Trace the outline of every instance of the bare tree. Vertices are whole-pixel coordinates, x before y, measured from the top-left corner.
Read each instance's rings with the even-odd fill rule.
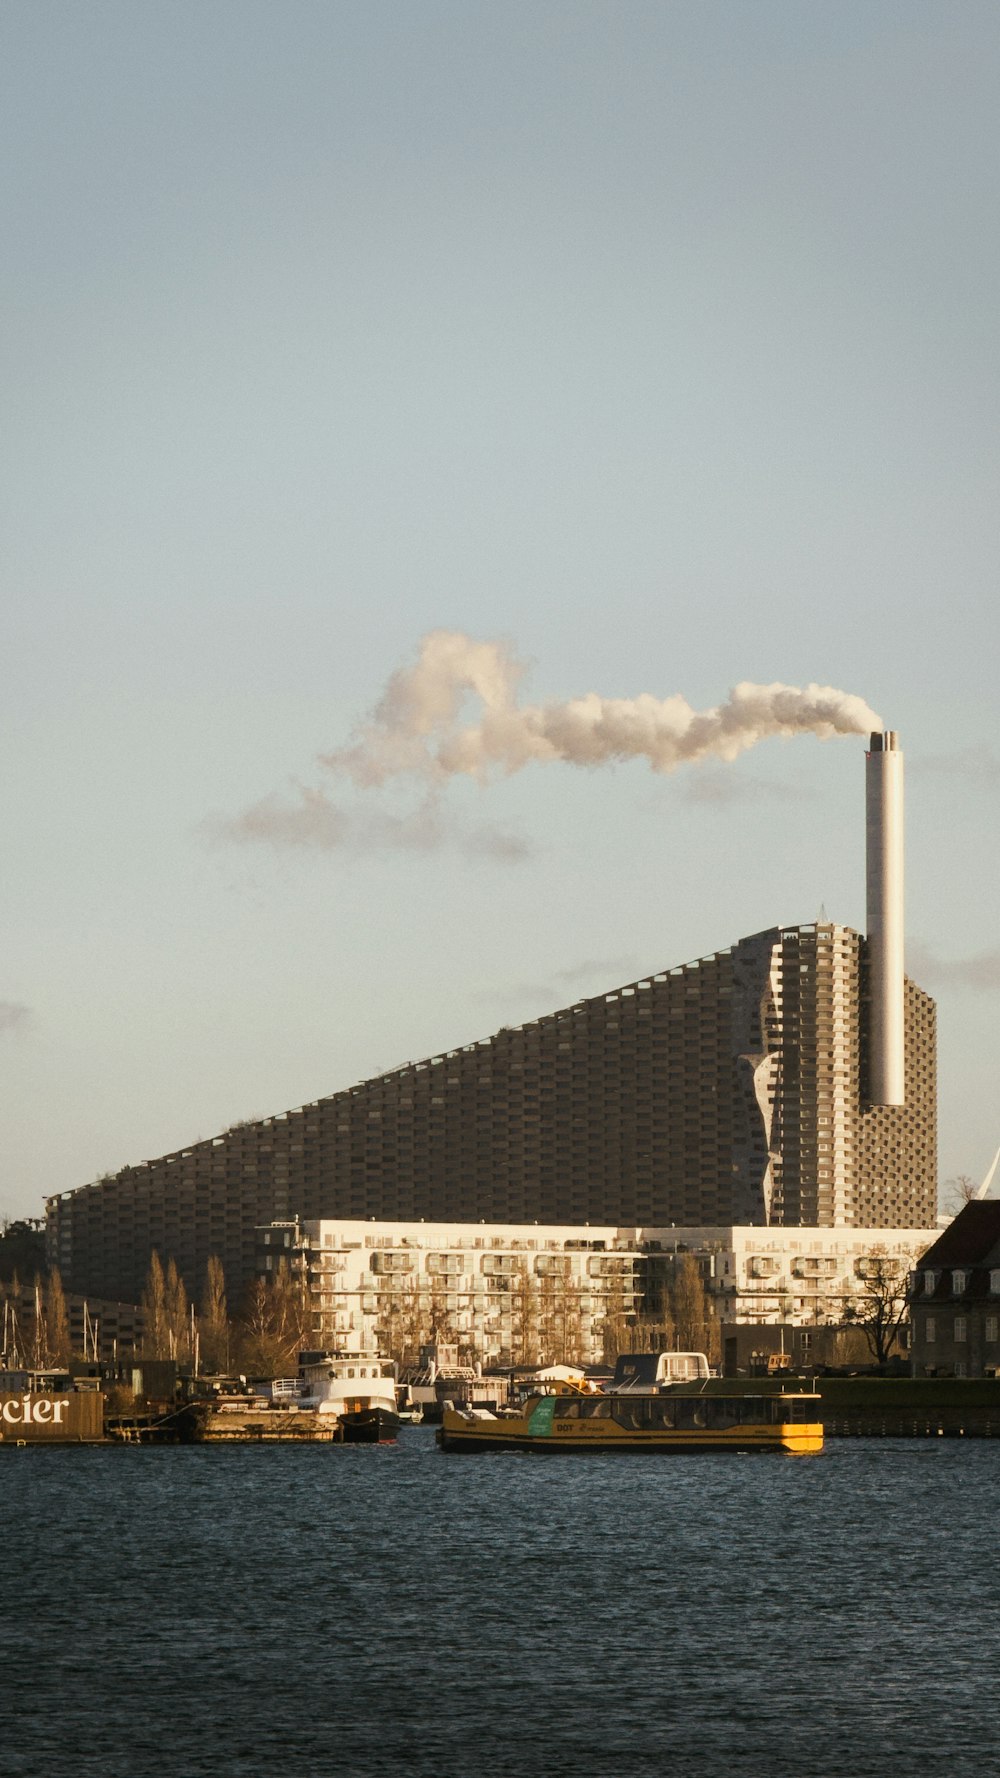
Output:
[[[857,1298],[845,1309],[845,1320],[862,1329],[876,1363],[883,1366],[889,1358],[907,1314],[908,1261],[889,1254],[884,1246],[875,1246],[864,1258],[864,1272]]]
[[[309,1342],[310,1314],[306,1284],[291,1272],[287,1260],[282,1257],[273,1278],[256,1278],[248,1288],[238,1328],[238,1350],[242,1367],[247,1374],[268,1377],[285,1375],[296,1368],[300,1349]]]
[[[37,1369],[49,1363],[49,1351],[42,1282],[40,1273],[36,1272],[34,1277],[33,1328],[32,1363]]]
[[[64,1366],[70,1357],[70,1331],[67,1305],[59,1269],[54,1266],[49,1272],[45,1294],[45,1314],[48,1357],[50,1363]]]
[[[379,1295],[379,1341],[381,1349],[401,1366],[414,1366],[418,1363],[423,1328],[420,1294],[415,1277],[390,1273],[385,1276]]]
[[[432,1280],[429,1290],[426,1294],[426,1324],[429,1337],[427,1342],[436,1346],[455,1343],[455,1336],[453,1315],[449,1305],[449,1295],[446,1277],[435,1275]]]
[[[168,1262],[165,1281],[165,1314],[169,1357],[182,1360],[190,1356],[189,1306],[186,1288],[172,1256]]]
[[[169,1332],[166,1296],[166,1281],[158,1252],[154,1249],[151,1255],[145,1288],[142,1297],[142,1307],[144,1319],[143,1353],[150,1358],[159,1359],[169,1356]]]
[[[976,1199],[979,1187],[975,1179],[964,1173],[949,1178],[945,1183],[944,1190],[943,1208],[947,1214],[956,1215],[963,1209],[966,1204]]]
[[[203,1368],[212,1373],[228,1370],[229,1362],[230,1330],[227,1309],[224,1272],[221,1260],[217,1255],[211,1255],[207,1262],[205,1282],[200,1308],[199,1331]]]
[[[711,1363],[718,1363],[721,1352],[721,1334],[715,1308],[707,1289],[696,1257],[689,1252],[677,1256],[668,1293],[669,1313],[674,1326],[678,1349],[704,1352]]]
[[[660,1352],[676,1349],[678,1344],[675,1324],[668,1304],[664,1303],[650,1316],[643,1315],[637,1318],[635,1326],[630,1331],[630,1344],[621,1347],[621,1351]]]
[[[542,1355],[541,1342],[542,1296],[539,1280],[525,1259],[520,1259],[516,1271],[511,1278],[512,1304],[511,1353],[517,1363],[527,1366],[539,1365]]]
[[[581,1361],[582,1329],[581,1290],[579,1283],[568,1274],[554,1274],[542,1281],[541,1298],[541,1324],[545,1361],[549,1363],[576,1364]]]
[[[236,1330],[237,1361],[241,1369],[251,1375],[268,1373],[272,1375],[280,1368],[276,1362],[272,1289],[269,1279],[258,1277],[249,1283],[244,1293],[242,1310]]]
[[[626,1295],[624,1277],[620,1273],[611,1279],[604,1300],[604,1317],[601,1325],[603,1361],[607,1364],[613,1364],[619,1355],[634,1350],[635,1329],[634,1320],[626,1309]]]

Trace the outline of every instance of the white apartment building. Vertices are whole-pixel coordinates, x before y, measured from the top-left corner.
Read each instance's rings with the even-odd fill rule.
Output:
[[[837,1326],[863,1290],[866,1262],[875,1251],[889,1255],[905,1273],[938,1235],[938,1229],[880,1229],[732,1226],[654,1228],[586,1225],[492,1224],[324,1219],[266,1225],[258,1230],[258,1270],[274,1276],[283,1257],[308,1285],[315,1345],[327,1349],[372,1350],[433,1342],[455,1344],[484,1364],[556,1362],[571,1354],[585,1362],[600,1362],[610,1343],[627,1348],[634,1319],[644,1313],[655,1318],[681,1254],[694,1255],[720,1321],[798,1326]]]
[[[839,1325],[863,1292],[867,1264],[874,1253],[895,1261],[903,1277],[940,1233],[938,1228],[882,1229],[752,1226],[641,1231],[650,1244],[659,1241],[664,1249],[679,1248],[696,1253],[722,1319],[733,1323],[784,1324],[794,1326]]]

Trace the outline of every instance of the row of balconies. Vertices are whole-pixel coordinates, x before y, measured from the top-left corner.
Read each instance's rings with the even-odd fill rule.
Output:
[[[383,1275],[406,1274],[419,1270],[418,1259],[423,1258],[425,1275],[444,1277],[463,1275],[466,1271],[466,1257],[473,1263],[475,1255],[455,1252],[421,1253],[382,1250],[371,1253],[370,1268],[373,1273]],[[526,1269],[536,1276],[570,1276],[573,1270],[571,1257],[565,1255],[541,1254],[534,1256],[534,1266],[529,1265],[530,1257],[511,1253],[483,1253],[479,1258],[479,1270],[484,1276],[510,1279],[521,1275]],[[633,1275],[642,1256],[636,1251],[587,1255],[585,1273],[590,1278],[628,1277]],[[338,1264],[325,1263],[316,1269],[335,1271],[344,1269],[345,1261]],[[469,1265],[470,1274],[476,1270],[474,1264]]]

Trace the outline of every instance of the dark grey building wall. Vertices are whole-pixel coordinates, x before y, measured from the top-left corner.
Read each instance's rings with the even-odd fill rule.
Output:
[[[914,989],[910,996],[918,1105],[878,1113],[878,1138],[864,1139],[859,1069],[862,941],[838,927],[775,928],[694,963],[644,978],[452,1052],[404,1067],[281,1116],[248,1124],[49,1201],[49,1253],[73,1288],[138,1301],[153,1248],[175,1260],[193,1297],[200,1293],[209,1254],[222,1258],[232,1301],[254,1272],[254,1228],[275,1218],[351,1217],[653,1226],[780,1222],[922,1226],[933,1220],[936,1162],[926,1149],[934,1128],[933,1003]],[[850,1150],[846,1213],[825,1163],[824,1129],[839,1118]]]

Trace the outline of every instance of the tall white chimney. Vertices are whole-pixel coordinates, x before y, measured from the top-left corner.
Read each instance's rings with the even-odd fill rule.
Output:
[[[870,1004],[869,1049],[869,1097],[872,1104],[901,1105],[905,1103],[904,1058],[904,876],[903,853],[903,757],[895,730],[872,734],[866,760],[866,871]]]

